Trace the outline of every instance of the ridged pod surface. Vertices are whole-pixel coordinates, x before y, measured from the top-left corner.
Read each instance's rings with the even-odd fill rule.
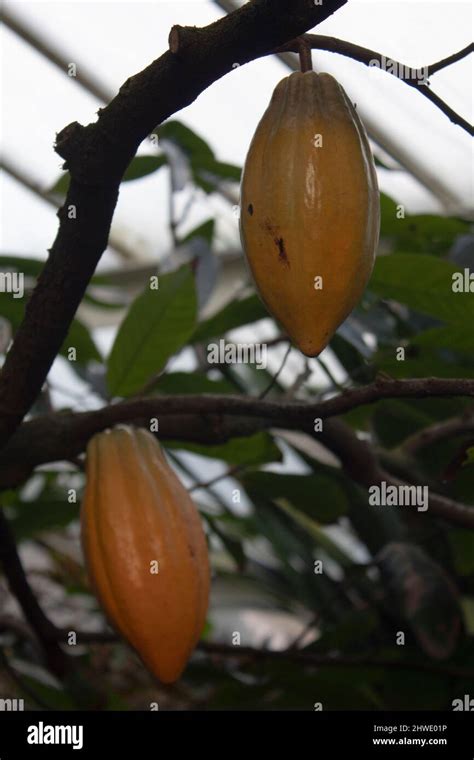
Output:
[[[310,72],[294,72],[279,83],[253,137],[244,167],[241,188],[240,230],[243,247],[258,290],[267,308],[280,323],[300,350],[308,356],[318,355],[328,343],[337,328],[359,301],[372,272],[379,232],[379,195],[375,167],[365,131],[356,111],[340,84],[330,74]]]
[[[163,682],[168,683],[178,679],[202,632],[207,612],[209,589],[209,567],[207,545],[198,512],[187,492],[167,462],[156,439],[148,431],[122,426],[94,435],[87,447],[86,487],[81,512],[82,542],[90,580],[102,606],[111,623],[137,651],[147,668]],[[159,572],[151,572],[155,560]]]

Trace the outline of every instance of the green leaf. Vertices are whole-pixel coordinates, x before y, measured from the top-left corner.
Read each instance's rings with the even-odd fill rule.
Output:
[[[70,175],[69,171],[67,171],[62,173],[54,184],[48,192],[48,194],[55,194],[61,196],[66,196],[69,188],[70,180]]]
[[[85,325],[77,319],[73,319],[67,336],[61,348],[59,354],[68,359],[68,350],[70,346],[76,348],[77,354],[76,362],[70,362],[71,368],[74,369],[74,365],[84,365],[90,360],[102,361],[102,357],[94,341]],[[10,294],[0,293],[0,315],[7,319],[11,324],[13,332],[16,332],[24,316],[25,299],[14,299]]]
[[[435,659],[445,659],[453,654],[461,632],[462,618],[456,587],[441,566],[435,562],[418,545],[402,542],[391,542],[376,556],[383,582],[391,601],[401,617],[409,625],[421,648],[427,655]]]
[[[409,215],[398,221],[397,233],[394,240],[396,250],[415,252],[437,256],[444,255],[449,251],[456,237],[469,231],[469,226],[466,222],[457,219],[431,215]]]
[[[205,140],[184,124],[176,120],[170,120],[155,130],[160,140],[169,140],[179,147],[188,159],[190,163],[195,183],[208,193],[212,192],[215,188],[216,183],[220,180],[239,182],[241,174],[241,167],[229,163],[218,161],[215,157],[212,149]]]
[[[285,500],[275,502],[279,508],[289,516],[294,522],[305,530],[314,540],[316,544],[326,551],[329,556],[341,565],[341,567],[348,568],[352,566],[352,561],[349,555],[319,526],[317,522],[293,507]]]
[[[430,329],[422,332],[410,339],[410,343],[413,345],[432,348],[447,348],[455,351],[474,354],[474,330],[466,330],[465,325],[458,325]]]
[[[231,465],[254,465],[283,460],[281,452],[268,433],[261,432],[248,437],[232,439],[221,445],[209,446],[187,442],[175,441],[166,441],[166,448],[183,449],[207,457],[224,461]]]
[[[180,244],[184,244],[193,239],[194,238],[202,238],[207,241],[210,245],[212,242],[214,233],[215,223],[215,219],[209,219],[188,233],[185,237],[180,240]]]
[[[211,531],[213,533],[219,538],[226,550],[235,562],[236,568],[240,571],[245,567],[246,559],[245,554],[241,540],[230,534],[221,526],[221,521],[213,516],[206,514],[205,519],[208,524]]]
[[[474,463],[474,447],[469,447],[466,452],[466,458],[463,463],[463,466],[473,465]]]
[[[192,343],[204,341],[214,337],[221,336],[227,332],[238,327],[269,317],[268,313],[262,303],[255,294],[238,301],[233,301],[225,306],[222,310],[212,317],[198,325],[192,337]]]
[[[15,515],[10,519],[10,523],[17,540],[20,541],[35,535],[42,531],[63,527],[79,517],[79,505],[69,503],[67,499],[54,501],[42,500],[42,499],[35,502],[17,502],[14,507]]]
[[[354,652],[359,655],[371,648],[370,639],[376,632],[379,620],[374,609],[366,609],[352,612],[340,623],[330,626],[315,643],[311,645],[311,651],[318,652],[326,652],[330,650],[339,650],[347,652]]]
[[[88,329],[76,318],[71,324],[68,335],[61,348],[60,354],[68,358],[68,350],[71,346],[76,349],[77,355],[76,362],[70,362],[72,367],[76,363],[84,366],[87,362],[95,360],[101,363],[102,357],[90,334]]]
[[[474,575],[474,534],[464,529],[454,528],[450,528],[447,532],[448,539],[451,546],[453,562],[457,573],[462,576]]]
[[[474,300],[471,293],[455,293],[452,289],[453,282],[452,275],[459,271],[453,264],[435,257],[421,254],[396,254],[378,257],[370,283],[370,289],[385,299],[392,299],[404,304],[417,311],[431,315],[449,324],[457,324],[465,326],[466,322],[474,322]]]
[[[377,354],[374,359],[377,369],[385,372],[392,377],[397,378],[424,377],[436,376],[441,377],[472,377],[474,370],[474,362],[469,356],[463,361],[460,356],[451,358],[434,349],[422,347],[416,357],[411,357],[408,351],[405,360],[399,362],[395,356],[395,347],[388,358],[384,351]]]
[[[189,159],[197,160],[199,158],[204,161],[206,159],[214,159],[214,155],[213,151],[206,141],[198,135],[191,129],[178,120],[169,120],[156,129],[154,133],[158,135],[159,140],[165,139],[173,142],[182,149]]]
[[[335,353],[336,357],[349,375],[356,373],[359,381],[370,381],[372,372],[365,359],[355,346],[339,334],[335,334],[331,340],[330,345],[331,350]]]
[[[36,278],[40,273],[44,265],[44,261],[37,259],[25,257],[7,256],[0,256],[0,270],[3,272],[10,270],[21,272],[26,276],[34,277]]]
[[[24,304],[25,299],[19,299],[13,298],[13,295],[9,293],[0,293],[0,315],[9,321],[11,325],[14,333],[23,319],[25,303]]]
[[[170,357],[185,345],[195,327],[196,309],[196,297],[192,270],[186,265],[171,273],[159,276],[159,289],[153,290],[148,287],[135,299],[119,329],[108,361],[107,374],[107,382],[111,394],[115,396],[127,396],[139,390],[152,376],[163,368]]]
[[[192,159],[191,164],[195,183],[208,193],[213,192],[217,184],[222,180],[227,181],[240,182],[242,168],[238,166],[218,161],[213,158],[200,155]]]
[[[156,171],[164,165],[167,164],[166,156],[162,155],[158,156],[154,155],[142,155],[138,156],[135,156],[130,163],[125,173],[122,181],[126,182],[144,177]]]
[[[339,517],[347,512],[348,506],[345,491],[335,480],[320,474],[302,475],[259,472],[250,472],[243,476],[242,481],[245,488],[251,498],[258,497],[273,500],[283,497],[295,507],[322,523],[328,523],[335,522]]]
[[[408,404],[401,400],[395,399],[381,401],[376,405],[372,419],[372,425],[379,440],[382,445],[389,448],[395,447],[413,433],[425,427],[431,423],[431,418],[418,407]]]
[[[394,251],[427,254],[435,256],[447,254],[457,236],[469,233],[469,222],[451,217],[446,217],[434,215],[413,215],[405,214],[404,218],[397,218],[398,206],[394,200],[381,192],[380,198],[381,212],[381,238],[390,238]]]

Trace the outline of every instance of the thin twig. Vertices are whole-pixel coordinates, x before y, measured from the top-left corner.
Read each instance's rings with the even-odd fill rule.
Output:
[[[316,357],[317,362],[323,371],[329,379],[333,387],[339,390],[343,390],[343,387],[336,379],[326,363],[321,356]]]
[[[67,668],[66,664],[67,659],[55,640],[55,627],[43,612],[29,583],[19,557],[14,536],[2,509],[0,507],[0,562],[2,566],[11,591],[19,603],[25,617],[32,628],[40,644],[49,668],[54,674],[63,675]]]
[[[305,72],[312,71],[313,67],[312,62],[311,47],[308,45],[304,36],[299,38],[299,48],[298,50],[300,62],[300,68],[301,72]]]
[[[228,478],[232,477],[244,469],[244,468],[249,465],[241,464],[229,468],[224,472],[217,475],[207,481],[201,482],[197,482],[187,491],[190,493],[195,492],[193,491],[204,489],[208,489],[212,486],[221,481]]]
[[[469,434],[474,432],[474,415],[471,409],[467,414],[437,422],[414,433],[403,441],[399,448],[405,454],[413,455],[421,449],[431,445],[439,441],[458,436]]]
[[[226,657],[245,657],[259,661],[263,660],[288,661],[301,663],[318,667],[364,667],[401,670],[412,670],[421,672],[432,673],[460,678],[474,677],[474,670],[462,667],[438,665],[427,662],[410,662],[397,659],[370,657],[362,657],[314,653],[303,649],[278,650],[258,649],[248,646],[237,646],[214,642],[200,642],[196,648],[211,655],[220,655]]]
[[[474,43],[470,43],[469,45],[457,52],[437,62],[430,64],[428,67],[429,76],[444,68],[460,60],[470,54],[474,52]]]
[[[200,651],[212,656],[247,658],[257,661],[267,660],[288,661],[318,667],[364,667],[388,669],[410,670],[459,678],[474,678],[474,670],[467,668],[448,665],[440,665],[429,662],[412,662],[387,658],[350,656],[333,653],[315,653],[306,649],[297,649],[292,647],[282,650],[260,649],[249,646],[237,646],[224,643],[207,641],[200,641],[196,648]],[[77,644],[96,644],[117,643],[122,639],[114,632],[110,631],[97,632],[76,631]],[[68,635],[69,631],[56,629],[56,637],[60,642]]]
[[[387,73],[397,77],[407,85],[416,89],[436,106],[455,124],[459,126],[470,134],[474,134],[474,127],[454,110],[430,89],[429,84],[422,81],[424,74],[430,75],[450,64],[461,59],[473,51],[473,46],[469,45],[462,50],[443,60],[433,64],[415,69],[378,52],[338,38],[322,35],[306,34],[302,37],[312,49],[317,49],[335,53],[351,58],[367,66],[374,66],[376,61],[380,65],[385,61],[390,63],[390,67],[386,69]],[[279,47],[274,53],[289,52],[299,53],[301,45],[299,37]],[[413,72],[413,76],[409,77],[404,76],[406,71]]]
[[[259,394],[258,399],[264,399],[271,389],[273,388],[277,381],[279,376],[283,369],[286,363],[288,357],[292,348],[291,343],[288,346],[282,361],[279,368],[266,388]]]

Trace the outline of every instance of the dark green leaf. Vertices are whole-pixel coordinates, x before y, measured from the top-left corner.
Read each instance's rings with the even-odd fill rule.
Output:
[[[208,193],[213,192],[216,186],[222,180],[227,181],[240,182],[241,168],[235,165],[220,162],[213,158],[200,155],[192,160],[193,175],[195,183]]]
[[[388,356],[386,352],[382,351],[373,358],[378,369],[395,378],[426,377],[434,376],[443,377],[472,377],[474,370],[474,361],[469,357],[464,359],[460,355],[454,356],[442,355],[441,351],[434,349],[422,347],[418,347],[417,356],[411,357],[408,349],[406,358],[402,361],[397,360],[395,354],[395,347]]]
[[[186,442],[174,441],[166,441],[166,447],[177,449],[183,449],[204,456],[224,461],[232,465],[254,465],[277,461],[281,461],[282,455],[279,449],[273,441],[270,435],[266,433],[257,433],[252,436],[232,439],[221,445],[208,446]]]
[[[262,303],[255,294],[238,301],[233,301],[225,306],[222,310],[212,317],[198,325],[198,326],[192,337],[192,342],[197,342],[204,341],[210,338],[221,336],[232,329],[269,317],[268,313]]]
[[[434,348],[447,348],[456,351],[474,354],[474,330],[467,330],[465,325],[460,324],[447,327],[435,328],[424,331],[413,337],[409,342],[413,345]]]
[[[227,551],[234,561],[238,570],[242,570],[245,566],[246,558],[242,543],[242,541],[228,534],[225,529],[223,529],[219,520],[208,514],[204,517],[209,526],[211,532],[215,534],[220,540]]]
[[[14,532],[16,539],[20,541],[35,535],[39,532],[66,526],[72,521],[78,518],[79,512],[79,504],[71,504],[65,499],[61,501],[48,501],[42,499],[34,502],[17,502],[15,505],[15,516],[10,519],[10,523]]]
[[[467,321],[474,322],[474,300],[471,293],[455,293],[452,289],[453,282],[452,275],[459,270],[451,263],[424,254],[397,254],[378,257],[370,283],[370,289],[385,299],[392,299],[404,304],[417,311],[431,315],[449,324],[465,325]]]
[[[23,273],[24,275],[36,278],[41,271],[44,265],[44,261],[32,258],[11,256],[0,256],[0,270],[3,272],[10,270],[12,270]]]
[[[460,235],[466,234],[469,230],[469,223],[461,219],[431,215],[410,215],[405,213],[404,218],[400,216],[399,206],[393,199],[381,192],[380,196],[381,214],[381,238],[390,238],[394,251],[416,253],[422,253],[437,256],[447,254],[455,239]]]
[[[209,245],[212,243],[213,235],[214,235],[215,221],[214,219],[210,219],[205,222],[201,224],[190,232],[183,238],[180,241],[181,244],[184,244],[195,238],[202,238],[207,241]]]
[[[251,498],[257,497],[272,500],[283,498],[290,502],[293,506],[309,515],[321,523],[331,523],[347,512],[347,499],[344,489],[334,480],[321,474],[313,475],[290,475],[270,472],[249,472],[243,476],[242,483]]]
[[[71,324],[68,335],[60,351],[62,355],[68,358],[68,349],[72,347],[76,349],[77,355],[76,362],[69,362],[73,368],[75,363],[85,366],[84,365],[91,360],[102,361],[102,357],[97,348],[87,328],[76,318]]]
[[[72,369],[76,365],[83,365],[92,360],[102,361],[102,357],[95,344],[87,328],[78,319],[74,319],[70,327],[69,332],[60,350],[60,354],[69,360],[68,351],[70,347],[76,348],[77,356],[75,362],[70,362]],[[13,332],[16,332],[23,318],[25,305],[24,299],[15,299],[9,294],[0,293],[0,315],[7,319],[11,324]]]
[[[318,652],[326,652],[332,650],[339,650],[347,652],[353,652],[360,656],[365,651],[370,650],[371,646],[370,640],[370,636],[375,633],[379,622],[376,612],[373,609],[354,612],[347,616],[342,622],[337,625],[329,626],[320,638],[315,643],[311,645],[311,651]]]
[[[169,358],[185,344],[194,329],[196,312],[196,298],[193,274],[187,265],[174,272],[159,276],[159,288],[153,291],[148,285],[143,293],[133,302],[117,334],[108,362],[107,382],[111,395],[127,396],[139,390],[152,376],[163,368]]]
[[[158,135],[159,140],[165,139],[175,143],[187,155],[189,159],[196,160],[214,159],[214,155],[213,151],[206,141],[195,133],[194,131],[182,123],[176,120],[169,120],[156,129],[154,133]]]
[[[330,347],[349,376],[356,372],[358,380],[362,382],[370,378],[371,371],[362,355],[355,346],[339,334],[335,334],[330,343]]]
[[[146,155],[141,155],[139,156],[135,156],[130,163],[125,173],[122,181],[126,182],[146,176],[156,171],[167,163],[166,156]]]
[[[50,194],[55,194],[61,196],[66,196],[69,188],[70,180],[70,175],[68,171],[61,173],[58,179],[49,191]]]
[[[419,547],[413,544],[399,542],[387,544],[377,556],[377,560],[385,585],[401,616],[408,623],[420,646],[427,655],[436,659],[445,659],[453,654],[461,631],[462,617],[456,588],[441,566],[436,563]]]
[[[453,562],[457,573],[462,576],[474,575],[474,534],[467,530],[456,528],[450,528],[447,533],[448,539],[451,545]]]
[[[372,419],[372,423],[377,436],[382,445],[389,448],[394,447],[401,443],[404,439],[416,431],[430,424],[432,419],[418,408],[406,403],[402,400],[394,399],[381,401],[375,408]]]

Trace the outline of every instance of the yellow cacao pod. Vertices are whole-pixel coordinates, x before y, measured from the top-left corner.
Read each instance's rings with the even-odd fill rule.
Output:
[[[330,74],[310,72],[294,72],[279,83],[253,137],[245,163],[242,178],[240,228],[243,247],[259,293],[270,313],[277,319],[300,350],[308,356],[318,355],[328,343],[337,328],[358,302],[370,277],[379,235],[379,196],[375,167],[365,131],[356,111],[340,84]]]
[[[209,566],[206,540],[197,510],[184,487],[168,464],[155,438],[148,431],[123,426],[95,435],[89,442],[87,450],[86,486],[81,512],[82,539],[87,568],[92,585],[110,622],[137,651],[147,668],[163,682],[168,683],[178,679],[203,629],[208,605],[209,583]]]

